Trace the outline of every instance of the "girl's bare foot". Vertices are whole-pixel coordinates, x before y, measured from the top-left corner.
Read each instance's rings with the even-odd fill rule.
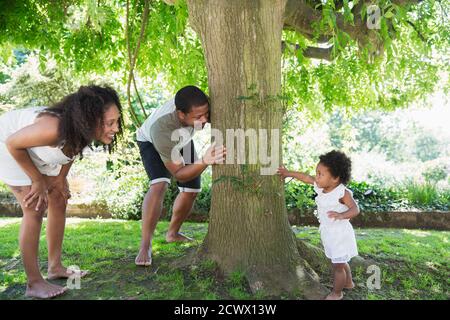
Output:
[[[150,266],[152,263],[152,247],[150,246],[148,250],[146,250],[141,248],[139,252],[137,257],[135,259],[135,264],[138,266]]]
[[[166,237],[166,241],[169,243],[174,242],[186,242],[193,241],[193,239],[186,236],[181,233],[171,234],[167,233]]]
[[[62,266],[59,267],[48,269],[48,274],[47,279],[50,280],[61,279],[68,278],[74,275],[75,271],[68,270],[68,269]],[[82,277],[86,276],[88,273],[88,271],[80,270],[79,276]]]
[[[341,292],[340,294],[336,293],[333,291],[324,299],[327,300],[342,300],[343,298],[343,293]]]
[[[63,287],[56,285],[51,284],[44,280],[36,282],[32,283],[28,283],[27,286],[25,295],[28,297],[31,297],[43,299],[47,299],[55,297],[61,295],[68,289]]]

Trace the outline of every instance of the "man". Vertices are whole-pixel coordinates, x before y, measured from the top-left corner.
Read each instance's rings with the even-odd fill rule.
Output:
[[[142,210],[142,238],[139,252],[135,260],[136,265],[143,266],[151,266],[152,259],[151,255],[152,249],[151,242],[156,225],[161,214],[163,201],[171,176],[176,179],[180,192],[174,202],[172,217],[166,237],[167,242],[186,241],[192,240],[178,232],[181,226],[190,213],[197,195],[201,190],[201,173],[210,165],[223,162],[226,152],[223,146],[215,147],[214,144],[209,147],[202,159],[198,160],[192,139],[196,129],[202,129],[208,121],[210,108],[209,99],[203,91],[194,86],[186,86],[178,91],[175,97],[154,111],[137,132],[137,140],[144,166],[151,181],[149,190],[144,199]]]

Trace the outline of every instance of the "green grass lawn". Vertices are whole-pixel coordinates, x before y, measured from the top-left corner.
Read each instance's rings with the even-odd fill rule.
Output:
[[[189,236],[194,237],[196,242],[181,244],[166,244],[164,238],[169,222],[163,221],[158,224],[153,246],[153,265],[149,268],[135,267],[134,262],[140,240],[140,222],[135,221],[68,219],[64,245],[64,262],[67,266],[76,265],[92,273],[81,281],[81,289],[70,290],[67,294],[56,299],[251,299],[268,298],[259,293],[256,297],[251,294],[245,282],[245,275],[237,272],[225,277],[220,274],[214,262],[206,260],[198,265],[179,265],[179,260],[202,242],[207,230],[207,224],[197,223],[185,223],[182,231]],[[345,299],[449,299],[450,276],[449,255],[450,251],[449,236],[450,232],[389,229],[356,229],[359,250],[361,257],[372,259],[381,271],[381,289],[369,290],[365,284],[370,274],[362,268],[357,268],[353,272],[357,288],[345,294]],[[14,218],[0,218],[0,299],[25,299],[24,295],[26,279],[20,257],[18,238],[20,219]],[[299,238],[320,245],[317,227],[293,227]],[[41,271],[46,272],[47,246],[43,229],[40,246]],[[330,275],[321,275],[323,284],[330,287],[332,279]],[[55,282],[65,286],[64,279]],[[283,299],[296,297],[277,297]]]

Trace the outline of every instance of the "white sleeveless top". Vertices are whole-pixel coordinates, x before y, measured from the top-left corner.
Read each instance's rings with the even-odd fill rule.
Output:
[[[352,191],[348,189],[342,184],[326,194],[321,187],[320,189],[314,181],[314,189],[317,194],[315,200],[317,205],[318,217],[320,224],[319,228],[322,242],[326,256],[331,259],[333,263],[343,263],[347,262],[353,257],[358,255],[356,240],[354,231],[349,219],[336,220],[329,218],[327,213],[330,211],[334,211],[340,213],[347,211],[349,208],[344,204],[340,203],[339,199],[343,198],[346,190],[352,194]]]
[[[31,185],[31,180],[11,155],[8,150],[5,144],[6,139],[12,134],[23,128],[32,124],[38,115],[46,107],[34,107],[25,109],[13,110],[5,113],[0,116],[0,180],[9,185],[14,186],[22,186]],[[43,175],[52,176],[57,176],[60,172],[62,165],[66,164],[74,160],[75,157],[71,158],[67,157],[62,151],[63,145],[57,147],[43,146],[28,148],[27,150],[31,159],[37,168]]]

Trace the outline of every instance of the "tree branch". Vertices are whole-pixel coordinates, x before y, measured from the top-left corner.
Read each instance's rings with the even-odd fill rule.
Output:
[[[144,36],[146,26],[148,21],[149,11],[149,0],[145,0],[144,10],[143,13],[140,32],[133,55],[131,52],[131,48],[129,36],[129,0],[127,0],[126,15],[126,38],[128,55],[129,65],[129,70],[127,86],[127,96],[128,104],[131,113],[136,125],[140,126],[141,124],[131,104],[131,82],[134,82],[135,89],[137,93],[136,85],[134,79],[134,68],[136,63],[140,45]],[[143,113],[146,117],[146,113],[139,95],[138,93],[139,101]]]
[[[129,75],[132,74],[132,58],[130,41],[129,32],[129,0],[127,0],[126,7],[126,13],[125,34],[125,38],[127,47],[128,63],[130,68],[129,73]],[[131,85],[130,79],[128,79],[127,86],[127,97],[128,107],[130,111],[132,118],[132,120],[137,128],[141,125],[138,118],[132,106],[131,102],[130,87],[130,83]]]
[[[354,20],[352,24],[345,21],[342,13],[335,12],[336,27],[340,30],[346,33],[362,47],[367,47],[370,43],[370,51],[371,55],[377,55],[383,51],[383,42],[381,38],[378,34],[378,30],[368,28],[366,22],[362,19],[361,10],[364,4],[369,4],[369,0],[362,0],[351,10],[354,15]],[[285,11],[285,29],[294,30],[302,34],[309,39],[314,39],[315,33],[314,24],[320,23],[322,19],[322,11],[311,8],[311,0],[288,0]],[[401,6],[405,6],[418,3],[422,0],[393,0],[392,3]],[[336,30],[330,29],[322,30],[322,34],[318,36],[324,38],[328,37],[332,38],[335,34]]]
[[[303,56],[306,57],[316,59],[320,59],[324,60],[331,61],[334,59],[333,54],[333,50],[334,46],[332,46],[325,48],[316,47],[308,46],[303,52]]]
[[[408,20],[406,20],[406,24],[407,22],[416,32],[421,40],[426,43],[426,39],[418,29],[416,25],[412,22]]]
[[[302,53],[304,57],[309,58],[331,61],[334,59],[333,52],[333,46],[328,47],[324,48],[320,47],[315,47],[309,46],[303,50],[302,49],[298,44],[294,44],[284,41],[282,43],[282,52],[284,52],[288,46],[293,50],[295,51],[302,50]]]

